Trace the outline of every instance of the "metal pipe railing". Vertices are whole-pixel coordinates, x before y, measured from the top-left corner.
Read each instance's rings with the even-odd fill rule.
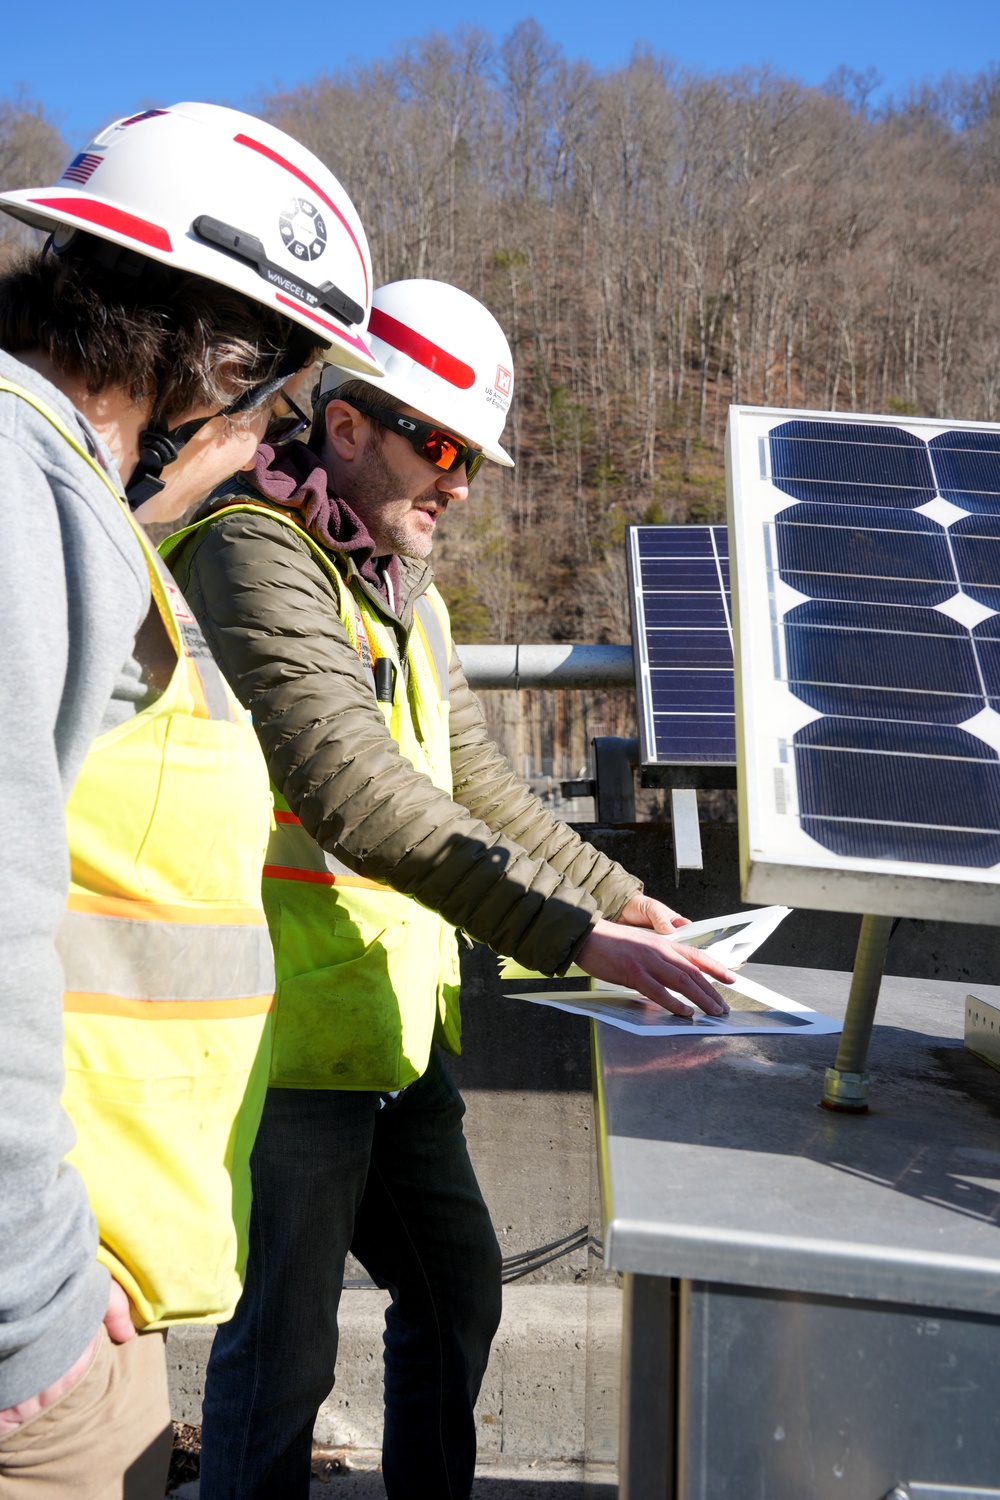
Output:
[[[474,690],[527,689],[593,689],[634,688],[632,648],[628,645],[565,644],[462,645],[455,647],[470,685]]]

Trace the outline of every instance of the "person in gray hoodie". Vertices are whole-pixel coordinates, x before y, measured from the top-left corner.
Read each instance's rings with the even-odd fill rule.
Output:
[[[158,573],[125,506],[143,507],[143,519],[171,519],[253,456],[280,392],[333,341],[363,369],[379,369],[361,336],[371,278],[363,232],[343,189],[318,161],[281,132],[229,109],[186,104],[116,122],[70,163],[56,187],[0,194],[0,208],[53,233],[44,249],[29,252],[0,278],[0,594],[4,641],[0,703],[5,732],[0,758],[5,855],[0,880],[0,1490],[5,1497],[161,1500],[171,1445],[162,1334],[136,1335],[133,1304],[98,1259],[98,1226],[88,1200],[88,1184],[66,1160],[74,1130],[63,1107],[63,988],[67,938],[61,927],[71,879],[66,804],[96,736],[112,734],[162,695],[181,658],[209,657],[197,627],[175,601],[166,608]],[[281,229],[310,172],[315,196],[339,200],[343,234],[338,272],[333,227],[321,229],[331,278],[320,294],[304,284]],[[238,215],[264,264],[233,257],[234,227],[205,213]],[[167,622],[182,623],[164,674]],[[239,712],[223,728],[253,741]],[[152,776],[150,804],[157,794],[158,765],[129,774]],[[274,987],[265,932],[266,985]]]

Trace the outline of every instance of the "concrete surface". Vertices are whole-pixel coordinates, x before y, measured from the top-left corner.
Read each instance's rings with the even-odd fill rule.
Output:
[[[477,1410],[479,1451],[485,1458],[523,1462],[538,1459],[583,1463],[588,1402],[614,1410],[617,1400],[620,1295],[614,1283],[596,1287],[587,1285],[506,1287],[503,1314]],[[336,1387],[321,1409],[314,1434],[315,1441],[333,1450],[378,1450],[381,1444],[383,1311],[387,1298],[381,1291],[345,1291],[340,1312],[341,1338]],[[172,1415],[176,1421],[200,1423],[205,1369],[214,1331],[209,1327],[172,1328],[166,1342]]]
[[[614,1475],[589,1467],[556,1461],[536,1460],[517,1464],[485,1461],[477,1465],[477,1476],[472,1493],[472,1500],[615,1500],[617,1485]],[[384,1500],[385,1493],[376,1453],[350,1454],[348,1467],[332,1472],[328,1479],[314,1479],[310,1487],[310,1500]],[[195,1480],[170,1493],[180,1500],[197,1500],[200,1485]]]

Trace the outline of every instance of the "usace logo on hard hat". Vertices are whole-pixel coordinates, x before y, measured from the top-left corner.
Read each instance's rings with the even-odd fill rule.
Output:
[[[512,372],[501,365],[498,364],[495,381],[495,387],[498,393],[509,398],[511,394],[512,384]]]
[[[298,260],[316,260],[326,248],[327,234],[325,223],[316,206],[304,198],[293,198],[283,209],[279,218],[280,233],[286,247]]]

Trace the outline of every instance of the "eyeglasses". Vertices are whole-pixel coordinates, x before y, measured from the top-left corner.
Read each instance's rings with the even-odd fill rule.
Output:
[[[285,391],[280,391],[275,404],[282,404],[291,410],[283,413],[275,411],[269,419],[264,436],[263,441],[273,448],[283,445],[299,437],[312,426],[311,418],[305,414]]]
[[[467,482],[471,483],[483,463],[485,455],[481,449],[475,448],[445,429],[398,412],[373,406],[361,400],[343,397],[346,403],[405,439],[419,456],[442,472],[450,473],[465,465]]]

